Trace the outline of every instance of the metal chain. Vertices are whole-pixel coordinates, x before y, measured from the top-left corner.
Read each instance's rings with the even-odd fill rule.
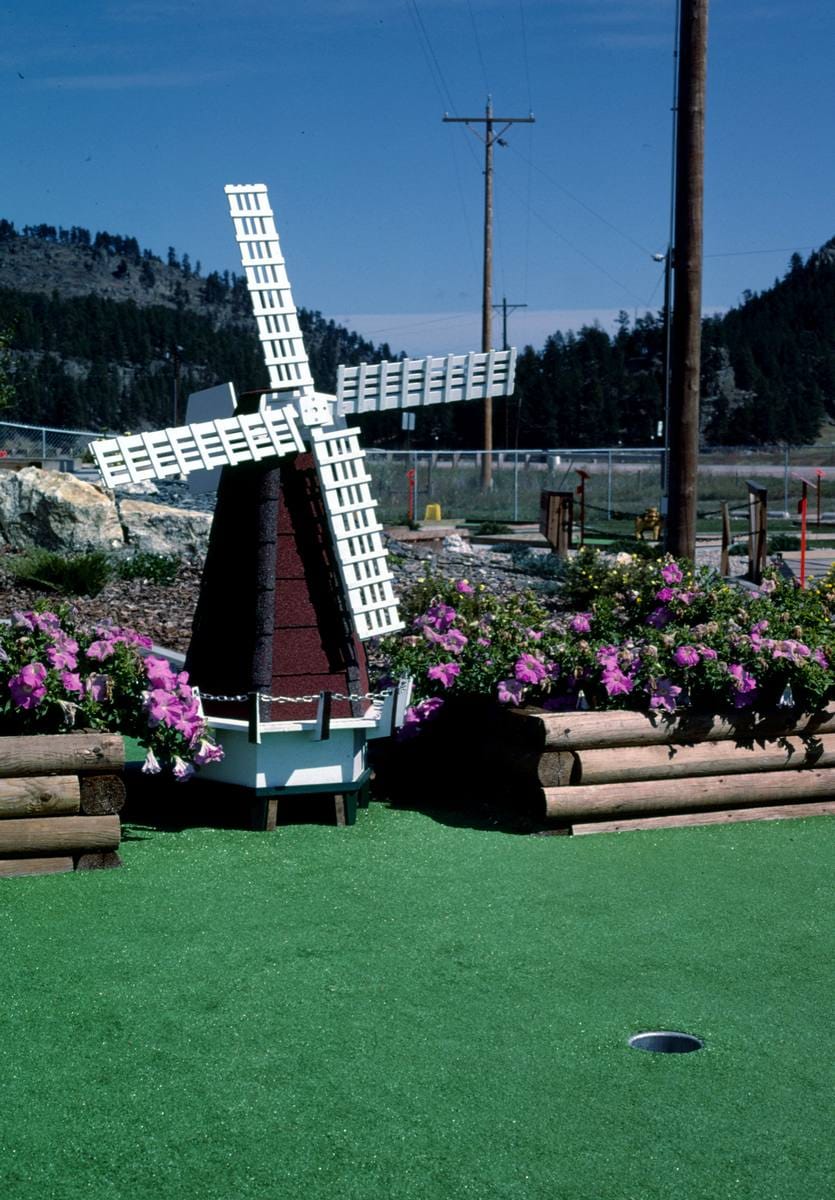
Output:
[[[318,702],[321,693],[301,696],[272,696],[261,693],[250,693],[234,695],[199,693],[201,700],[215,702],[243,703],[248,701],[254,696],[259,700],[266,703],[281,703]],[[371,701],[383,701],[396,691],[390,688],[379,692],[368,692],[363,694],[353,693],[347,694],[331,692],[331,700],[352,702]]]

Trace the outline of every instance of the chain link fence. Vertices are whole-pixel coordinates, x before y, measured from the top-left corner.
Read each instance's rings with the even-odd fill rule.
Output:
[[[636,448],[613,447],[500,450],[492,452],[493,486],[487,491],[482,490],[482,451],[366,449],[367,461],[381,518],[387,524],[403,523],[409,516],[423,520],[427,505],[440,505],[444,517],[490,521],[537,522],[541,491],[575,491],[582,482],[589,521],[629,522],[652,505],[663,510],[664,449],[660,446]],[[820,486],[817,503],[824,507],[835,484],[835,443],[804,447],[715,447],[700,451],[698,489],[699,509],[701,516],[715,518],[723,501],[744,511],[747,501],[747,482],[753,480],[768,489],[768,505],[772,515],[795,513],[803,481]],[[102,431],[77,430],[0,421],[0,462],[10,467],[32,463],[66,471],[92,472],[87,449],[90,440],[103,436]]]
[[[103,435],[97,431],[73,430],[0,421],[0,457],[13,463],[41,465],[60,470],[73,471],[85,456],[89,442],[93,439]]]

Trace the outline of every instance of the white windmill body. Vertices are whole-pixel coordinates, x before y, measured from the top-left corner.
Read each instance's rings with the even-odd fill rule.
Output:
[[[186,666],[225,752],[225,760],[205,768],[205,778],[243,787],[265,800],[266,826],[274,824],[277,797],[299,792],[326,792],[354,796],[367,780],[366,743],[391,733],[403,719],[409,696],[408,680],[379,694],[370,693],[362,642],[403,628],[358,429],[345,426],[346,416],[503,395],[513,391],[515,350],[340,367],[335,397],[315,390],[265,185],[235,185],[225,188],[270,379],[270,392],[236,397],[232,384],[215,389],[235,410],[178,428],[100,440],[90,445],[107,486],[222,468],[210,543]]]

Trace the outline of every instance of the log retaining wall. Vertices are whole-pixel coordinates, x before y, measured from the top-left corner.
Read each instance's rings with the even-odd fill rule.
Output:
[[[122,865],[118,853],[121,836],[120,812],[125,802],[124,767],[124,744],[120,735],[86,733],[74,734],[0,738],[0,877],[105,868]]]

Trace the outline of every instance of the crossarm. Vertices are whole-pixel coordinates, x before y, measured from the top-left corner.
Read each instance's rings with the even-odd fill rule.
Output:
[[[291,404],[278,408],[266,408],[254,413],[230,416],[180,427],[97,440],[89,445],[105,484],[109,487],[190,473],[194,471],[302,452],[305,448],[296,424],[296,410]]]

